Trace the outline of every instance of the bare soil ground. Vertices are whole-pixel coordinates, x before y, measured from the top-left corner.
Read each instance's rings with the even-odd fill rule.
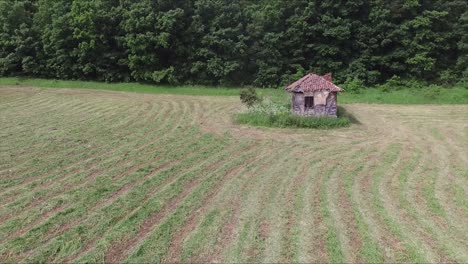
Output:
[[[232,115],[243,109],[237,98],[139,94],[83,90],[0,87],[0,262],[131,262],[349,262],[468,262],[468,105],[376,105],[360,104],[342,105],[359,121],[346,128],[323,130],[256,128],[233,124]]]

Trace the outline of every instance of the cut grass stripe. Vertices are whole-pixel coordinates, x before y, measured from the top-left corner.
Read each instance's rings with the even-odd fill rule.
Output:
[[[299,223],[299,219],[301,219],[305,207],[306,185],[307,180],[312,181],[316,179],[320,166],[324,166],[322,156],[333,156],[338,155],[343,152],[344,149],[331,147],[332,148],[312,152],[310,156],[300,163],[303,167],[298,170],[298,174],[293,180],[285,197],[283,200],[285,210],[283,214],[287,220],[284,224],[285,226],[282,232],[282,246],[281,259],[285,262],[300,262],[300,237],[305,224]],[[302,218],[302,221],[308,221],[309,219]]]
[[[440,225],[429,210],[427,206],[427,202],[423,197],[421,186],[421,182],[426,181],[422,172],[427,172],[427,168],[431,168],[433,164],[432,156],[426,154],[424,159],[413,173],[409,175],[405,188],[406,200],[405,209],[408,213],[416,222],[418,227],[422,228],[421,233],[432,247],[435,252],[441,261],[451,261],[464,262],[468,257],[464,250],[467,246],[465,241],[457,235],[453,235],[449,236],[451,229],[448,229]],[[427,154],[432,152],[424,150]],[[430,150],[431,146],[425,146]],[[429,173],[433,173],[431,170]]]
[[[94,159],[90,161],[95,162],[100,162],[100,166],[103,166],[103,163],[105,160],[103,162],[102,157],[99,157],[99,156]],[[61,176],[63,172],[59,172],[55,174],[52,174],[48,177],[53,177],[54,175]],[[129,157],[128,152],[122,157],[126,159],[131,158],[131,154]],[[146,141],[144,140],[146,139],[142,139],[139,141],[136,142],[140,144],[141,144]],[[46,181],[45,182],[43,178],[39,177],[42,181],[44,183],[50,182],[50,180]],[[61,178],[64,180],[74,175],[72,174],[70,175],[68,175],[67,178]],[[79,165],[86,166],[90,166],[87,164],[81,164]],[[48,187],[47,191],[50,192],[50,186],[46,186]],[[119,161],[114,159],[115,160],[114,163],[118,163]],[[140,148],[140,149],[137,148],[138,151],[144,150]],[[33,183],[34,185],[32,186],[39,186],[39,185]],[[118,154],[118,152],[116,153],[112,153],[112,152],[109,154]],[[134,152],[136,153],[134,154],[140,154],[140,152]],[[62,182],[56,182],[57,185]],[[122,147],[126,146],[124,145],[126,144],[122,145],[120,146]],[[29,190],[32,187],[28,187]],[[125,152],[125,148],[123,148],[124,150]],[[76,177],[73,179],[77,179]],[[147,144],[143,145],[146,146]],[[145,153],[143,152],[141,152],[141,153]],[[112,159],[110,160],[111,162],[112,160]],[[119,156],[121,155],[116,155]]]
[[[167,171],[165,175],[170,175],[170,173],[173,173],[178,170],[175,170],[175,167],[174,168],[168,171]],[[146,188],[151,187],[151,186],[146,183],[143,184],[145,185],[141,186]],[[132,192],[128,195],[133,196],[136,194]],[[155,178],[157,179],[152,179],[150,180],[154,182],[154,180],[159,180],[159,178]],[[138,193],[138,195],[143,194],[145,193],[143,191],[142,193]],[[176,167],[179,168],[184,164],[177,166]],[[120,208],[124,206],[121,205],[121,206],[117,208]],[[199,142],[201,143],[205,142],[203,141]],[[118,202],[122,202],[124,201],[120,201]],[[132,198],[131,201],[133,200]],[[204,154],[203,152],[202,154]]]
[[[353,193],[355,197],[355,202],[359,209],[359,213],[364,223],[369,227],[371,237],[378,242],[377,245],[384,254],[382,256],[387,261],[397,261],[396,257],[402,254],[401,242],[398,237],[394,234],[389,226],[392,223],[382,216],[386,213],[380,200],[376,195],[379,193],[380,180],[390,173],[394,173],[394,168],[398,168],[398,165],[401,159],[399,156],[402,148],[399,143],[385,142],[385,145],[381,147],[379,156],[370,166],[368,171],[367,169],[361,178],[353,184]],[[358,190],[357,185],[366,186]]]
[[[144,144],[143,143],[145,142],[146,139],[145,138],[141,139],[141,140],[136,143],[138,144],[142,144],[144,145],[141,146],[146,146],[150,145],[146,143]],[[126,151],[126,155],[123,157],[127,158],[128,157],[128,153]],[[97,161],[100,162],[100,160],[98,157]],[[88,166],[90,165],[85,165]],[[123,146],[125,146],[124,144]]]
[[[12,156],[8,159],[13,159],[22,163],[9,167],[13,175],[19,175],[23,176],[34,171],[40,170],[45,167],[51,167],[54,163],[58,166],[65,166],[70,159],[63,159],[63,157],[74,157],[71,155],[90,155],[96,152],[97,148],[92,148],[90,147],[95,146],[94,141],[86,139],[73,139],[69,138],[70,132],[68,131],[64,131],[59,134],[54,132],[54,139],[46,143],[41,143],[33,145],[28,143],[28,145],[31,149],[38,148],[43,149],[43,155],[49,160],[37,159],[34,152],[30,152],[22,153],[18,156]],[[22,177],[8,177],[9,184],[17,186],[17,181]],[[60,137],[64,138],[67,137],[67,140],[59,140]],[[61,141],[63,143],[56,144]],[[15,180],[15,184],[11,182]],[[78,131],[74,133],[80,133]],[[107,132],[107,138],[109,135]]]
[[[50,149],[49,150],[49,146],[54,144],[47,145],[46,148],[42,147],[44,150],[44,155],[50,160],[55,162],[56,166],[67,165],[67,163],[63,161],[63,156],[73,158],[73,155],[77,154],[87,156],[96,153],[102,146],[97,145],[96,142],[106,142],[104,141],[100,141],[102,137],[106,137],[112,140],[112,137],[109,137],[109,131],[102,129],[106,124],[101,122],[98,126],[95,131],[104,130],[100,133],[92,133],[96,136],[94,136],[93,140],[81,139],[76,141],[78,143],[71,146],[71,150],[68,148],[64,148],[62,144],[57,144],[61,149],[58,150],[54,148]],[[44,168],[43,166],[53,167],[55,163],[49,163],[46,161],[42,161],[39,164],[36,160],[29,158],[28,162],[33,162],[34,164],[25,163],[24,167],[27,168],[23,171],[19,168],[15,168],[15,173],[22,175],[27,174],[22,178],[27,177],[28,170],[34,170],[36,173]],[[89,149],[89,146],[93,146],[94,148]],[[81,133],[81,131],[77,131],[76,133]],[[123,130],[125,127],[122,127]],[[70,159],[65,160],[69,161]],[[17,186],[17,183],[14,184]]]
[[[238,98],[221,98],[117,94],[106,92],[60,90],[20,91],[0,90],[0,137],[9,139],[0,141],[0,188],[0,213],[0,262],[103,262],[110,245],[125,245],[118,261],[139,262],[319,262],[346,261],[372,262],[379,260],[390,262],[431,262],[452,261],[465,262],[466,234],[463,221],[466,217],[466,174],[463,167],[466,156],[465,146],[468,138],[463,131],[466,107],[401,107],[358,105],[349,107],[362,124],[324,134],[319,131],[260,129],[232,125],[230,114],[239,110]],[[430,200],[436,201],[443,213],[439,214],[430,208]],[[391,150],[395,146],[405,146],[400,150]],[[47,130],[60,125],[58,130]]]
[[[269,178],[284,164],[286,160],[290,159],[294,153],[293,150],[296,144],[285,147],[277,158],[276,162],[267,168],[251,181],[251,191],[246,193],[242,198],[240,203],[243,208],[241,215],[239,218],[237,241],[224,250],[224,261],[229,262],[248,262],[249,247],[251,247],[253,240],[260,242],[261,238],[254,235],[260,230],[254,228],[260,225],[260,220],[256,217],[260,212],[260,208],[261,204],[266,202],[266,198],[264,198],[267,194],[274,186],[271,181],[268,185],[261,184],[265,182],[265,178]]]
[[[241,216],[246,207],[248,197],[258,188],[256,184],[261,180],[263,175],[272,171],[271,163],[278,163],[287,153],[291,151],[289,148],[284,148],[270,155],[267,154],[267,159],[252,165],[252,177],[248,174],[244,174],[241,179],[237,178],[242,187],[238,190],[235,184],[230,188],[230,195],[226,196],[223,195],[223,199],[231,206],[231,210],[229,210],[228,215],[229,219],[219,221],[223,223],[224,227],[219,227],[222,233],[217,236],[202,236],[203,232],[199,232],[195,233],[190,241],[194,241],[193,244],[197,244],[197,234],[204,239],[207,239],[211,241],[206,243],[216,245],[213,247],[207,247],[198,256],[208,256],[209,262],[220,261],[226,262],[234,247],[233,243],[239,235],[237,231],[241,225],[241,220],[245,218]],[[184,258],[197,258],[197,256],[190,245],[189,241],[187,241],[187,247],[184,247],[185,254],[183,253]],[[269,142],[268,145],[277,145],[273,142]],[[183,261],[180,256],[178,261]],[[238,194],[242,192],[242,196]]]
[[[230,156],[232,156],[231,150],[218,154],[210,157],[211,158],[199,165],[195,165],[191,170],[180,175],[175,182],[165,188],[145,204],[139,207],[138,211],[134,212],[131,216],[114,227],[120,230],[128,230],[125,232],[109,232],[108,236],[104,236],[97,244],[97,248],[103,246],[106,248],[115,241],[122,241],[122,236],[128,236],[132,234],[136,235],[134,228],[134,224],[138,223],[143,224],[146,218],[152,223],[152,219],[156,220],[164,205],[177,197],[183,200],[179,201],[182,202],[189,193],[184,192],[188,186],[190,190],[199,184],[202,180],[216,173],[224,161]],[[236,152],[237,152],[246,147],[245,145],[239,145]],[[93,252],[83,257],[85,258],[93,256]],[[121,252],[121,257],[130,252]],[[206,174],[200,172],[204,171],[210,171]],[[127,250],[132,250],[131,246]],[[156,217],[155,219],[151,217]]]
[[[95,143],[98,142],[102,142],[103,137],[104,139],[111,138],[109,135],[110,134],[117,136],[116,132],[120,132],[124,129],[128,128],[128,125],[132,125],[135,121],[145,121],[146,117],[143,119],[137,115],[138,113],[126,115],[123,121],[125,121],[129,118],[133,118],[121,126],[121,121],[117,122],[114,120],[118,117],[122,116],[121,112],[116,111],[116,113],[109,116],[104,116],[102,117],[98,115],[99,119],[91,121],[97,124],[91,127],[92,129],[74,131],[67,126],[60,126],[62,127],[66,127],[66,131],[61,133],[67,132],[68,133],[73,132],[81,138],[93,137],[87,143],[96,147],[97,148],[101,147]],[[71,153],[63,153],[63,151],[55,154],[57,154],[69,156],[76,149],[72,149]],[[70,119],[76,123],[80,123],[73,119]],[[122,109],[122,107],[119,108],[122,110],[129,110],[126,108]],[[124,130],[128,135],[130,134],[128,131]],[[58,144],[59,147],[63,145]],[[90,127],[88,124],[86,127]],[[121,135],[125,137],[125,134]]]
[[[337,222],[341,227],[341,233],[346,233],[346,246],[351,251],[348,255],[346,262],[357,262],[378,263],[384,260],[377,242],[372,239],[368,234],[368,227],[364,222],[361,215],[352,201],[352,193],[351,189],[354,177],[364,170],[366,162],[366,157],[376,150],[369,147],[360,151],[357,155],[352,158],[352,163],[347,165],[343,164],[344,170],[340,173],[335,173],[336,176],[332,178],[333,182],[333,190],[328,193],[337,195],[334,199],[335,207],[338,207],[335,214],[340,218]]]
[[[86,152],[87,147],[83,146],[85,147],[77,152],[82,156],[74,157],[76,162],[72,163],[71,162],[72,166],[66,168],[73,168],[73,165],[80,165],[84,167],[90,167],[90,164],[81,164],[83,159],[91,157],[93,160],[97,160],[101,159],[100,153],[113,154],[114,150],[109,151],[109,149],[112,149],[112,145],[118,144],[120,148],[125,150],[124,146],[125,147],[129,147],[132,143],[137,144],[139,143],[142,144],[147,140],[151,132],[153,136],[162,134],[167,127],[167,124],[166,127],[156,131],[160,132],[158,133],[152,133],[152,126],[147,126],[150,128],[140,137],[139,133],[134,136],[139,140],[134,141],[127,137],[126,141],[123,145],[119,136],[116,140],[112,137],[108,137],[112,139],[105,144],[93,144],[93,141],[85,143],[96,145],[91,152]],[[70,164],[62,164],[61,159],[60,161],[47,166],[54,169],[58,166],[65,167]],[[46,173],[50,174],[51,172],[46,169],[39,168],[40,173]],[[156,128],[160,125],[164,125],[164,123],[155,122],[157,124]],[[66,156],[70,157],[72,153],[67,153]],[[37,174],[37,169],[31,173]],[[29,181],[32,179],[27,175],[23,177],[28,177]],[[40,175],[35,177],[40,179],[42,175]],[[15,187],[18,188],[18,184],[15,184]],[[51,159],[52,160],[56,159],[53,156]],[[109,136],[109,133],[106,134]]]
[[[402,158],[399,172],[393,177],[397,178],[394,180],[390,178],[395,183],[391,183],[383,181],[380,184],[379,190],[380,196],[379,201],[385,209],[379,213],[389,228],[402,242],[405,249],[405,254],[401,254],[397,256],[397,261],[406,262],[414,262],[419,263],[432,262],[435,258],[432,253],[425,250],[426,247],[418,236],[414,234],[414,231],[407,227],[404,223],[405,222],[400,215],[402,210],[401,204],[403,193],[401,187],[401,182],[406,180],[408,176],[416,167],[420,161],[421,155],[420,150],[404,147],[411,152]]]
[[[118,199],[111,207],[105,208],[105,212],[113,214],[124,211],[128,206],[135,206],[139,203],[137,197],[145,197],[146,192],[141,190],[137,192],[136,190],[127,194],[127,196],[132,199],[126,200]],[[151,188],[155,184],[160,181],[165,177],[167,177],[178,170],[184,167],[184,163],[179,164],[172,168],[163,172],[164,177],[154,177],[146,181],[139,186],[145,189]],[[67,215],[61,217],[68,222],[71,217],[76,218],[85,215],[89,209],[84,208],[80,208],[82,209],[72,211]],[[97,226],[91,226],[88,220],[85,224],[87,229],[93,230],[100,226],[102,227],[100,220],[102,215],[95,215],[95,219],[90,222],[95,223],[99,223]],[[93,200],[98,202],[101,198],[94,195],[89,196],[84,196],[88,198],[88,200],[83,203],[83,205],[96,203],[92,201]],[[73,232],[66,234],[68,236],[74,233],[79,234],[80,226],[82,229],[83,225],[78,225],[78,228],[73,226]],[[47,247],[61,247],[60,241],[55,238],[53,243]],[[146,171],[142,171],[142,172],[135,174],[135,176],[141,176]],[[115,220],[117,218],[109,216],[109,221]],[[57,219],[51,219],[51,223],[57,223]],[[128,178],[127,182],[132,180],[132,176]],[[43,230],[40,230],[42,233],[47,231],[47,229]],[[204,141],[200,141],[200,144],[207,143]],[[130,204],[126,205],[125,202],[133,202]],[[203,157],[204,153],[203,153],[197,157]],[[112,190],[109,191],[112,193]],[[62,222],[65,224],[66,222]],[[93,232],[93,234],[97,232]]]
[[[239,213],[239,193],[245,193],[248,187],[247,182],[251,182],[261,170],[278,156],[269,155],[273,147],[270,144],[266,150],[264,145],[258,155],[254,157],[238,171],[232,170],[228,173],[230,181],[219,188],[212,203],[204,203],[203,208],[192,212],[185,222],[182,228],[173,235],[168,250],[164,253],[163,262],[168,263],[177,262],[181,262],[183,258],[206,260],[209,255],[212,259],[219,258],[219,253],[215,252],[221,250],[229,243],[228,232],[233,236],[234,228],[234,222],[237,217],[236,212]],[[243,181],[248,177],[250,181]]]
[[[358,261],[351,251],[352,247],[352,242],[360,242],[358,241],[351,241],[352,237],[347,237],[350,235],[346,233],[346,223],[343,222],[343,216],[338,207],[337,195],[339,195],[337,178],[344,177],[345,171],[350,167],[354,169],[353,166],[359,167],[362,159],[369,150],[363,149],[356,149],[344,157],[339,157],[346,162],[342,162],[337,166],[327,170],[330,172],[325,172],[324,182],[323,184],[321,196],[323,200],[322,205],[322,212],[325,222],[328,222],[329,230],[327,237],[327,248],[332,262],[340,260],[347,262],[351,262]],[[330,233],[331,229],[335,233]]]
[[[212,175],[199,183],[182,203],[176,208],[174,212],[166,216],[167,218],[159,225],[152,229],[142,241],[146,241],[150,240],[154,246],[141,246],[137,248],[134,248],[133,253],[128,257],[126,262],[146,262],[155,260],[158,262],[162,259],[164,252],[163,248],[167,248],[171,238],[171,231],[182,225],[188,213],[189,212],[202,206],[203,198],[212,188],[216,188],[216,184],[222,184],[224,176],[229,175],[229,170],[236,170],[236,167],[242,167],[244,162],[256,154],[257,150],[255,149],[247,152],[217,169]],[[145,253],[151,252],[151,257],[149,258],[145,257]]]
[[[244,171],[246,166],[249,166],[256,160],[257,156],[264,146],[261,148],[256,148],[251,155],[246,155],[227,170],[221,173],[219,180],[215,181],[210,189],[200,200],[200,208],[190,211],[190,212],[203,213],[212,203],[225,185],[226,184],[235,177],[239,176],[239,173]],[[156,235],[152,234],[138,248],[134,250],[134,254],[129,257],[129,261],[134,262],[156,259],[162,260],[167,254],[166,248],[168,248],[173,238],[166,237],[162,245],[161,241],[152,239],[150,238]],[[202,225],[208,221],[213,229],[214,227],[214,220],[218,218],[216,213],[211,212],[206,215],[205,220]],[[181,216],[180,221],[176,226],[183,227],[190,223],[191,217],[189,211],[187,213],[187,217]],[[162,233],[166,234],[167,230],[163,229],[165,224],[164,222],[161,227],[155,229],[154,233]],[[180,228],[170,225],[175,230]],[[184,259],[184,252],[181,259]]]
[[[119,197],[112,198],[112,202],[98,202],[102,205],[94,206],[88,219],[81,219],[75,222],[74,226],[82,227],[87,225],[87,228],[95,229],[95,226],[89,226],[94,222],[98,221],[102,214],[107,215],[108,222],[97,222],[100,227],[94,234],[102,237],[102,236],[111,231],[109,223],[116,223],[134,213],[139,208],[138,204],[146,203],[159,191],[174,183],[177,179],[175,175],[178,173],[185,173],[184,169],[188,164],[197,161],[206,156],[198,153],[192,157],[188,157],[179,163],[172,166],[149,177],[142,178],[139,183],[127,192],[125,192]],[[80,252],[73,253],[72,259],[77,259],[90,252],[97,241],[96,237],[90,237],[81,242],[87,244],[82,246]],[[219,142],[213,141],[208,146],[207,151],[217,149]],[[46,247],[61,247],[60,240],[54,239],[52,244]],[[72,226],[69,232],[63,234],[63,236],[69,236],[76,232],[76,228]],[[123,216],[114,214],[121,212],[125,212],[126,208],[130,211]],[[132,206],[138,208],[132,210]],[[127,184],[131,182],[130,178]],[[108,228],[105,227],[107,223]],[[201,143],[207,143],[203,141]]]
[[[93,188],[90,189],[86,188],[86,192],[81,191],[77,189],[75,185],[75,189],[71,190],[71,192],[78,196],[77,197],[73,199],[73,198],[66,199],[73,202],[76,204],[79,200],[80,198],[85,197],[87,193],[91,193],[88,191],[93,191]],[[166,154],[163,154],[159,153],[159,155],[170,157],[172,157],[170,154],[169,156],[166,148]],[[66,203],[61,198],[58,203],[62,205]],[[181,146],[186,143],[182,141],[180,141],[176,143],[180,145]],[[112,171],[111,171],[106,174],[109,176],[113,176]],[[29,212],[27,216],[29,217],[31,216],[31,212]],[[182,155],[185,153],[183,152],[182,152],[178,155]],[[155,155],[159,152],[154,152],[153,155]],[[198,131],[197,129],[193,129],[193,131]],[[50,198],[49,199],[48,203],[51,203]],[[120,171],[124,171],[123,170],[124,168],[123,167]],[[116,174],[118,172],[120,170],[116,170]],[[190,136],[186,138],[190,139]],[[178,150],[180,149],[176,148],[174,149]],[[82,183],[81,186],[85,186]],[[103,196],[106,193],[102,193]],[[119,167],[114,168],[119,169]],[[15,222],[17,221],[13,221],[13,223]],[[147,170],[147,168],[144,169]],[[164,161],[166,160],[161,160]]]

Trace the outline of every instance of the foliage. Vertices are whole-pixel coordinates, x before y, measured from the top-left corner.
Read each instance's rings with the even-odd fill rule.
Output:
[[[425,97],[429,99],[434,99],[440,96],[441,92],[441,88],[438,86],[433,85],[429,87],[423,91],[424,98]]]
[[[380,89],[384,92],[389,92],[393,89],[399,89],[403,87],[404,85],[404,84],[399,76],[394,76],[391,78],[385,83],[381,85],[380,84]]]
[[[252,87],[248,87],[250,88],[242,89],[240,92],[240,99],[243,104],[250,108],[262,101],[261,97],[257,94],[256,90]]]
[[[341,2],[329,0],[320,1],[244,0],[239,1],[221,0],[148,0],[136,1],[98,0],[94,1],[78,0],[71,1],[61,0],[18,0],[14,1],[0,1],[0,75],[107,81],[134,81],[166,84],[253,85],[259,87],[275,87],[288,83],[309,72],[333,72],[337,81],[342,83],[360,80],[367,85],[380,84],[396,75],[403,80],[411,79],[452,85],[461,79],[466,82],[468,67],[467,51],[468,5],[466,1],[454,0],[408,1],[404,0],[388,1],[381,0],[369,1],[356,0]],[[397,86],[382,87],[389,91]]]
[[[361,93],[363,88],[365,87],[363,81],[362,81],[357,77],[352,78],[354,79],[348,79],[346,83],[344,85],[345,91],[351,93],[355,94],[359,94]]]

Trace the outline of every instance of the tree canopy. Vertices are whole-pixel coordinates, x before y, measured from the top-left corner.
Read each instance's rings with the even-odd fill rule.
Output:
[[[468,2],[461,0],[352,0],[348,1],[338,0],[146,0],[135,1],[124,0],[2,0],[0,4],[0,75],[108,81],[134,81],[173,84],[248,85],[262,87],[283,85],[309,72],[325,73],[331,71],[340,82],[358,79],[368,84],[381,83],[393,77],[439,82],[453,82],[467,77],[468,71]]]

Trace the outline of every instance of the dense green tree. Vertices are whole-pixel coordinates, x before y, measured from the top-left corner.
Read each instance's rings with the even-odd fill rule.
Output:
[[[309,72],[333,72],[338,82],[351,82],[358,80],[371,84],[383,82],[391,78],[410,79],[447,83],[466,80],[468,73],[468,2],[461,0],[319,0],[143,0],[139,1],[121,0],[0,0],[0,76],[17,75],[69,79],[81,79],[111,81],[135,81],[172,84],[251,85],[262,87],[283,85]]]
[[[456,65],[455,72],[460,72],[462,76],[463,81],[468,82],[468,34],[465,33],[468,32],[468,11],[463,13],[460,19],[457,24],[457,30],[460,35],[460,39],[457,43],[457,49],[456,51],[458,56],[453,56],[457,59]],[[447,69],[451,69],[450,60],[447,64]]]
[[[38,11],[34,1],[24,0],[26,1],[0,1],[0,74],[5,75],[9,74],[34,75],[38,74],[41,69],[40,62],[36,61],[41,48],[40,34],[33,25],[33,16]]]
[[[70,10],[72,5],[70,1],[64,0],[49,1],[47,0],[40,0],[39,9],[37,16],[42,30],[42,34],[41,35],[44,53],[44,62],[48,77],[52,77],[64,79],[86,78],[79,73],[80,66],[77,62],[76,53],[77,41],[74,40],[73,33],[72,22]]]
[[[242,83],[249,80],[249,76],[246,72],[248,65],[247,54],[249,43],[249,37],[245,29],[246,25],[249,20],[245,11],[246,7],[243,1],[220,0],[199,0],[195,4],[190,33],[194,35],[194,48],[189,59],[193,62],[190,72],[194,81],[199,80],[216,84],[222,83],[231,84]]]
[[[104,80],[108,81],[127,80],[129,79],[128,67],[126,65],[126,51],[120,41],[124,35],[120,27],[123,11],[119,5],[119,1],[113,0],[98,0],[94,1],[80,0],[74,0],[69,14],[70,18],[70,24],[73,34],[73,39],[76,44],[73,54],[76,56],[80,74],[90,79]]]
[[[186,48],[181,44],[188,44],[183,42],[184,33],[189,25],[187,15],[184,4],[187,1],[153,0],[136,1],[129,1],[125,5],[126,10],[122,24],[125,35],[123,39],[125,46],[128,51],[128,65],[131,71],[131,76],[138,81],[143,81],[177,83],[181,81],[179,77],[182,75],[177,67],[179,61],[186,59],[183,55]]]

